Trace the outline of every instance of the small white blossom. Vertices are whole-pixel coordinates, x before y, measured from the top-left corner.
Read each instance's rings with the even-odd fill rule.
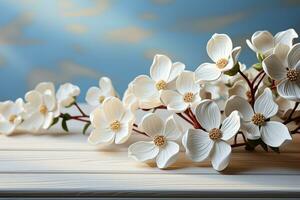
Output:
[[[242,118],[242,125],[241,129],[246,133],[247,138],[252,139],[256,139],[260,138],[268,145],[272,147],[277,147],[281,146],[284,141],[292,139],[286,126],[280,122],[272,121],[271,118],[277,114],[278,110],[278,105],[274,102],[272,93],[270,89],[266,88],[262,94],[256,99],[253,110],[251,106],[244,98],[237,96],[232,96],[228,101],[226,105],[225,112],[226,116],[234,110],[238,110]]]
[[[0,133],[2,134],[9,135],[13,133],[18,126],[22,121],[22,114],[24,109],[23,106],[23,100],[19,98],[15,102],[11,101],[7,101],[3,102],[0,103]]]
[[[56,97],[59,104],[60,105],[63,107],[67,107],[71,105],[76,99],[76,98],[80,93],[80,88],[77,86],[70,83],[66,83],[62,85],[61,85],[58,90],[56,94]]]
[[[200,102],[201,98],[200,97],[200,85],[195,82],[195,76],[194,72],[187,71],[183,71],[178,77],[176,81],[176,90],[178,91],[168,90],[164,90],[161,92],[161,96],[162,102],[166,105],[168,110],[173,111],[178,113],[181,112],[185,111],[187,108],[191,107]]]
[[[106,98],[111,97],[115,97],[116,95],[114,88],[110,79],[106,77],[102,77],[99,81],[99,88],[97,87],[92,87],[87,91],[86,98],[85,98],[87,103],[92,106],[98,106],[102,104]]]
[[[237,60],[241,50],[241,47],[237,47],[233,49],[233,45],[231,40],[229,36],[225,34],[214,34],[207,44],[207,51],[208,55],[214,63],[204,63],[199,66],[195,71],[196,75],[196,80],[200,82],[201,81],[211,81],[216,80],[220,77],[222,73],[230,70],[234,67],[237,62]]]
[[[227,143],[238,131],[240,127],[240,119],[237,111],[232,112],[221,124],[221,116],[220,109],[214,101],[210,100],[204,100],[197,106],[196,111],[196,117],[200,124],[204,130],[198,129],[189,129],[182,139],[183,144],[186,149],[186,153],[192,160],[196,162],[200,162],[210,158],[213,168],[219,171],[221,171],[225,169],[229,163],[230,156],[231,152],[231,145]]]
[[[150,137],[152,141],[140,141],[133,144],[128,148],[128,152],[129,156],[139,161],[143,162],[155,159],[157,164],[158,168],[167,168],[176,161],[179,153],[179,145],[175,141],[179,138],[181,134],[172,116],[167,119],[165,124],[162,119],[155,114],[151,113],[145,115],[141,123],[142,127],[146,134]]]
[[[184,70],[185,66],[183,63],[177,62],[173,63],[167,56],[161,55],[155,55],[152,65],[150,69],[150,77],[146,75],[141,75],[135,78],[132,84],[133,93],[138,100],[140,108],[149,109],[162,105],[160,98],[160,94],[162,90],[170,89],[172,83],[183,70]]]
[[[293,46],[290,50],[287,57],[287,64],[283,63],[281,59],[275,54],[273,54],[264,59],[263,64],[263,68],[268,76],[275,80],[280,81],[277,85],[277,90],[279,95],[289,100],[296,101],[300,101],[300,43]]]
[[[109,144],[113,143],[120,144],[125,142],[130,137],[133,126],[134,120],[134,116],[130,109],[126,109],[122,103],[121,100],[115,97],[110,97],[103,102],[102,107],[98,107],[91,113],[90,118],[93,129],[88,139],[88,141],[92,144],[106,143]]]
[[[24,106],[24,122],[21,124],[23,129],[31,131],[37,131],[41,129],[47,129],[52,125],[53,119],[59,116],[60,112],[57,103],[55,93],[54,84],[49,82],[44,82],[37,85],[35,89],[26,93],[25,98],[26,102]]]
[[[282,52],[282,53],[287,49],[292,46],[293,39],[298,38],[298,34],[296,33],[294,29],[287,29],[289,30],[278,32],[274,37],[270,32],[266,31],[258,31],[253,34],[251,38],[251,41],[247,39],[246,41],[248,46],[255,52],[261,54],[265,57],[275,53],[279,53],[278,51]]]

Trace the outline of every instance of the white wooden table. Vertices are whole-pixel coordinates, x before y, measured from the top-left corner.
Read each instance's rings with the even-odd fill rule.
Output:
[[[105,199],[134,198],[167,198],[171,199],[204,198],[270,198],[274,197],[281,198],[295,198],[300,197],[300,135],[295,138],[292,143],[283,147],[280,154],[271,152],[267,153],[260,151],[255,153],[247,152],[242,147],[235,149],[228,169],[224,173],[219,173],[213,170],[208,162],[200,163],[193,163],[184,157],[184,152],[181,153],[181,160],[168,170],[159,170],[151,163],[145,164],[137,162],[127,156],[127,145],[139,137],[135,137],[130,141],[116,148],[112,146],[92,146],[87,143],[87,136],[82,135],[77,127],[72,125],[71,133],[67,134],[60,133],[54,129],[52,134],[43,135],[19,134],[8,137],[0,135],[0,199],[31,198],[47,198],[59,199],[63,197],[68,197],[72,199],[88,199],[101,198]]]

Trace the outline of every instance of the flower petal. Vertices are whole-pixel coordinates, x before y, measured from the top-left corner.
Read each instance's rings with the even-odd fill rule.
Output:
[[[287,62],[287,58],[289,50],[290,50],[290,46],[280,43],[276,45],[273,51],[273,55],[274,53],[278,59],[281,60],[284,65],[284,66],[288,66]],[[284,68],[283,66],[282,68]]]
[[[98,128],[105,126],[105,125],[110,122],[107,122],[104,114],[103,109],[101,109],[98,107],[95,109],[94,109],[90,115],[90,120],[93,126],[93,127]]]
[[[200,123],[203,128],[207,131],[209,131],[214,128],[219,128],[221,123],[221,115],[220,110],[218,106],[214,101],[210,100],[204,100],[197,106],[196,111],[196,117],[197,119]]]
[[[294,45],[293,46],[290,50],[288,54],[288,63],[290,67],[295,67],[296,65],[300,60],[300,43],[298,43]]]
[[[182,112],[186,110],[188,106],[183,100],[183,96],[177,92],[175,91],[169,90],[165,90],[161,92],[161,99],[162,101],[169,111],[173,111],[177,113]]]
[[[265,123],[265,125],[261,127],[261,137],[264,142],[268,145],[272,147],[278,147],[282,145],[286,140],[290,140],[292,139],[289,132],[288,128],[286,126],[279,122],[274,121],[270,121]]]
[[[277,85],[277,91],[279,95],[286,99],[293,101],[300,101],[300,88],[297,82],[290,81],[287,79],[281,82]]]
[[[162,169],[168,167],[176,161],[179,153],[179,145],[176,143],[171,141],[167,141],[166,145],[160,149],[160,150],[156,158],[156,161],[158,168]]]
[[[225,34],[214,34],[207,44],[207,52],[209,57],[215,62],[219,61],[218,60],[223,58],[228,59],[228,58],[231,54],[232,49],[233,47],[232,42],[229,36]]]
[[[287,71],[285,66],[284,68],[283,62],[276,56],[278,55],[272,54],[263,60],[262,64],[263,68],[267,75],[273,79],[277,80],[281,80],[285,78]]]
[[[178,77],[176,81],[176,87],[180,94],[181,93],[183,95],[187,93],[187,92],[198,93],[200,89],[200,85],[195,83],[195,73],[193,72],[187,71],[183,71]]]
[[[0,132],[1,134],[10,135],[15,129],[15,125],[11,123],[8,121],[0,120]]]
[[[271,33],[267,31],[257,31],[252,37],[252,41],[253,47],[254,45],[258,52],[259,53],[265,54],[269,52],[268,51],[274,47],[274,39]]]
[[[167,56],[163,55],[155,55],[153,62],[150,69],[150,75],[153,80],[158,81],[162,80],[167,81],[169,77],[172,66],[172,61]]]
[[[180,73],[184,71],[185,67],[186,66],[182,63],[180,62],[177,62],[173,63],[170,74],[168,80],[168,82],[171,82],[172,81],[180,75]]]
[[[237,133],[240,128],[240,118],[238,112],[239,111],[233,111],[223,122],[221,127],[221,131],[223,135],[222,136],[222,140],[228,141],[230,139]]]
[[[141,124],[143,129],[146,133],[148,135],[153,138],[157,135],[161,135],[163,133],[164,125],[163,120],[155,114],[154,113],[150,113],[146,115],[142,118],[142,120]]]
[[[55,87],[53,83],[51,82],[42,82],[38,84],[35,88],[35,90],[43,94],[45,91],[50,90],[52,94],[55,94]]]
[[[209,138],[208,133],[202,130],[198,129],[189,129],[183,138],[185,138],[184,140],[187,155],[195,162],[200,162],[207,159],[210,155],[210,153],[214,145],[214,142]]]
[[[289,46],[289,47],[292,46],[293,42],[293,39],[298,38],[298,35],[294,29],[290,29],[283,31],[279,32],[274,36],[275,42],[275,44],[280,44],[278,43],[283,44]]]
[[[247,121],[250,121],[254,114],[253,110],[251,106],[246,99],[243,98],[239,96],[231,96],[227,101],[225,107],[225,115],[228,116],[235,110],[239,111],[242,116],[243,119]]]
[[[51,93],[51,91],[50,90],[46,90],[44,93],[43,97],[43,101],[48,110],[49,111],[53,111],[55,109],[57,101],[56,103],[56,101],[55,94]]]
[[[141,75],[137,77],[136,77],[132,84],[132,87],[134,95],[138,98],[141,108],[145,108],[146,109],[155,107],[161,105],[160,96],[159,92],[156,87],[156,83],[146,75]]]
[[[130,136],[131,136],[132,128],[132,123],[126,123],[128,124],[123,124],[121,125],[121,129],[114,135],[116,135],[115,138],[115,143],[117,144],[121,144],[127,141]]]
[[[37,110],[42,103],[43,102],[42,97],[42,95],[37,91],[32,90],[32,91],[27,92],[25,95],[25,101],[27,102],[26,107],[29,109],[33,108],[31,109]]]
[[[232,50],[231,55],[231,56],[233,60],[233,64],[235,65],[237,63],[238,59],[239,56],[241,51],[241,47],[239,46],[240,47],[236,47]]]
[[[271,90],[269,88],[265,88],[264,92],[257,98],[255,103],[254,105],[254,109],[256,113],[261,113],[267,118],[273,117],[278,111],[278,106],[273,99],[273,95]]]
[[[211,81],[219,79],[222,73],[221,72],[217,67],[215,64],[209,63],[203,63],[197,68],[195,72],[195,76],[196,82],[205,81]]]
[[[125,111],[123,104],[121,100],[115,97],[111,97],[107,99],[103,102],[103,110],[107,120],[109,123],[116,120],[121,120],[123,115]]]
[[[26,117],[22,123],[21,125],[23,129],[28,130],[26,131],[31,131],[35,132],[39,130],[42,126],[44,122],[44,115],[37,111],[38,112],[34,112],[27,116]]]
[[[129,156],[134,158],[134,159],[142,162],[154,159],[158,154],[159,153],[159,149],[152,141],[150,142],[139,141],[129,146],[128,150],[128,154]]]
[[[165,136],[167,140],[177,140],[181,135],[180,131],[174,118],[173,115],[167,118],[166,122],[164,129],[163,134]]]
[[[255,125],[251,122],[242,122],[241,130],[244,132],[245,132],[247,138],[251,140],[259,139],[261,134],[260,133],[259,127],[256,125]]]
[[[230,160],[231,148],[231,146],[227,143],[221,140],[217,141],[216,141],[212,152],[211,155],[211,159],[212,165],[215,170],[220,171],[224,170],[228,165]]]
[[[46,113],[46,114],[44,118],[44,122],[42,127],[44,128],[42,129],[46,129],[45,130],[49,128],[51,125],[53,121],[54,117],[54,113],[53,112],[50,112]]]
[[[97,128],[93,130],[92,131],[89,137],[88,136],[88,141],[89,143],[94,145],[102,143],[106,143],[109,144],[113,143],[114,139],[116,134],[113,132],[108,128]]]
[[[108,77],[103,77],[99,79],[99,87],[102,92],[107,96],[115,96],[115,93],[114,88],[111,81]]]
[[[86,95],[85,99],[87,103],[93,106],[96,106],[100,104],[99,99],[100,101],[101,92],[99,88],[97,87],[93,87],[89,88],[86,94]]]

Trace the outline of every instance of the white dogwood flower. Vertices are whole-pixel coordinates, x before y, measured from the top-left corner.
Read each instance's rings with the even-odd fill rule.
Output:
[[[241,47],[237,47],[233,49],[233,45],[231,40],[229,36],[225,34],[214,34],[207,44],[207,51],[208,55],[214,63],[204,63],[199,66],[195,71],[196,75],[196,80],[199,81],[209,81],[216,80],[220,77],[222,73],[230,70],[234,67],[237,62],[237,60],[241,50]]]
[[[37,85],[35,89],[26,93],[25,98],[26,102],[24,106],[24,121],[21,127],[29,131],[37,131],[41,129],[47,129],[52,125],[53,119],[59,116],[60,114],[57,103],[55,93],[54,84],[50,82],[44,82]]]
[[[20,98],[15,101],[16,102],[11,101],[7,101],[3,102],[0,103],[0,133],[3,134],[8,135],[12,134],[17,127],[22,121],[22,114],[24,110],[23,105],[23,100]]]
[[[76,98],[80,93],[80,88],[77,86],[70,83],[64,83],[66,84],[61,85],[58,90],[56,94],[56,97],[59,104],[60,105],[63,107],[67,107],[71,105],[71,104],[75,102]]]
[[[92,144],[106,143],[109,144],[113,143],[120,144],[125,142],[130,137],[133,126],[134,120],[134,116],[130,109],[125,108],[121,100],[115,97],[110,97],[103,102],[102,107],[98,107],[91,113],[90,117],[91,123],[94,129],[92,131],[88,139],[88,141]]]
[[[138,98],[134,95],[133,90],[133,84],[131,81],[128,85],[128,87],[124,93],[122,100],[123,103],[125,107],[129,107],[133,112],[137,110],[139,106]]]
[[[167,56],[163,55],[155,55],[152,65],[150,69],[150,77],[146,75],[141,75],[135,78],[133,82],[133,93],[138,99],[140,108],[148,109],[156,107],[161,105],[162,103],[160,99],[160,92],[164,90],[169,89],[171,84],[184,69],[185,65],[183,63],[177,62],[173,63]]]
[[[251,38],[251,41],[247,39],[246,41],[249,48],[253,50],[255,52],[261,54],[265,57],[266,57],[278,51],[282,51],[283,46],[277,49],[278,45],[286,45],[286,47],[291,47],[292,45],[293,39],[298,38],[298,35],[294,29],[289,29],[284,31],[278,32],[274,37],[270,32],[266,31],[258,31],[253,34]]]
[[[140,141],[133,144],[128,148],[128,152],[129,156],[139,161],[143,162],[155,159],[157,164],[158,168],[167,168],[176,161],[179,153],[179,145],[175,141],[179,138],[181,134],[172,116],[167,119],[164,124],[163,120],[154,113],[149,113],[143,117],[141,124],[143,129],[148,136],[153,140],[151,141]]]
[[[200,101],[200,85],[195,82],[195,76],[194,72],[187,71],[183,71],[178,77],[176,81],[176,90],[178,91],[168,90],[163,90],[161,93],[161,98],[162,102],[166,105],[168,110],[173,111],[178,113],[181,112],[185,111],[187,108],[191,107]]]
[[[220,110],[218,106],[214,101],[210,100],[204,100],[196,107],[196,117],[199,122],[204,130],[198,129],[189,129],[184,136],[182,140],[183,144],[186,149],[186,153],[192,160],[196,162],[200,162],[210,158],[212,165],[215,170],[221,171],[225,169],[229,163],[230,156],[231,152],[231,145],[227,143],[238,131],[240,127],[240,119],[239,115],[237,111],[232,112],[221,124],[221,114]]]
[[[85,99],[88,104],[92,106],[98,106],[102,104],[106,98],[111,97],[115,97],[116,95],[115,90],[111,81],[108,77],[101,77],[99,81],[99,88],[97,87],[90,87],[86,94],[86,98]]]
[[[296,101],[300,101],[300,43],[298,43],[293,46],[290,50],[287,57],[287,65],[284,64],[280,58],[276,55],[275,54],[271,55],[264,59],[263,64],[263,68],[269,77],[280,82],[277,86],[277,90],[279,95],[289,100]]]
[[[267,87],[262,94],[256,99],[253,110],[251,106],[244,98],[237,96],[232,96],[228,101],[226,105],[225,112],[226,116],[234,110],[238,110],[241,115],[242,126],[241,128],[246,134],[249,139],[256,139],[261,138],[268,145],[272,147],[277,147],[281,146],[284,141],[292,139],[288,129],[285,125],[280,122],[270,120],[271,117],[275,116],[278,111],[278,105],[274,102],[273,97],[272,91]]]

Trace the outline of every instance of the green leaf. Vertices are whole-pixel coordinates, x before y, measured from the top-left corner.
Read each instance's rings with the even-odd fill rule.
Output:
[[[66,120],[66,121],[71,119],[71,115],[67,113],[63,113],[65,114],[61,114],[61,117],[64,119],[62,120]]]
[[[83,133],[82,131],[83,135],[85,135],[88,128],[91,124],[89,121],[88,123],[86,123],[83,129]]]
[[[262,63],[262,62],[264,59],[264,55],[260,53],[257,53],[257,58],[260,63]]]
[[[67,132],[69,132],[67,124],[67,120],[65,119],[62,120],[62,125],[61,123],[63,130],[65,130]]]
[[[259,71],[263,70],[262,65],[261,63],[257,63],[251,66],[258,71]]]
[[[239,63],[236,63],[234,67],[230,70],[224,73],[227,74],[225,75],[233,76],[237,74],[240,69],[240,67]]]
[[[58,120],[59,122],[59,117],[55,117],[57,118],[54,118],[52,123],[49,128],[56,124],[57,124]]]

